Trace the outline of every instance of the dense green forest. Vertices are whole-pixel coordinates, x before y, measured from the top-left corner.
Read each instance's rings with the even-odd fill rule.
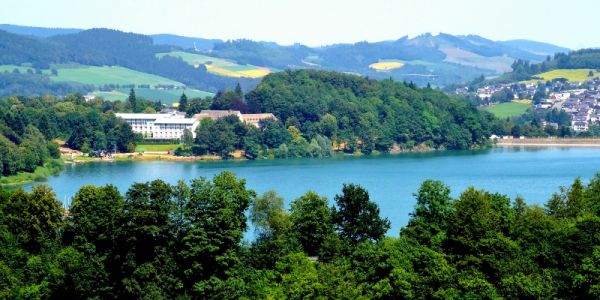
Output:
[[[454,99],[439,91],[429,88],[417,88],[415,85],[387,80],[378,81],[358,76],[322,71],[301,70],[280,72],[268,76],[253,90],[245,96],[249,111],[258,112],[272,112],[286,127],[293,126],[309,139],[320,135],[328,138],[345,150],[352,152],[357,150],[368,153],[376,150],[386,152],[396,145],[408,149],[421,146],[434,149],[467,149],[486,145],[490,132],[490,123],[494,120],[492,116],[461,100]]]
[[[386,153],[392,151],[447,149],[470,149],[488,146],[492,128],[503,128],[503,122],[467,103],[430,88],[417,88],[414,84],[397,82],[390,80],[379,81],[357,76],[325,71],[301,70],[279,72],[267,76],[255,89],[244,95],[240,86],[233,90],[227,89],[216,94],[210,103],[203,99],[197,99],[179,108],[191,116],[208,106],[212,109],[273,113],[278,120],[266,120],[259,129],[245,124],[236,117],[229,117],[215,121],[204,119],[196,130],[196,141],[176,153],[181,155],[213,153],[226,158],[235,150],[244,150],[247,158],[323,157],[331,156],[334,150],[358,154]]]
[[[52,158],[60,158],[59,146],[52,140],[57,139],[64,140],[70,148],[84,151],[114,149],[125,152],[132,152],[138,137],[134,135],[129,125],[125,122],[116,118],[112,112],[126,109],[129,105],[118,102],[105,102],[100,99],[96,101],[86,101],[81,95],[75,94],[60,99],[51,96],[39,97],[9,97],[0,99],[0,176],[7,176],[14,175],[19,172],[32,172],[38,167],[50,162]],[[147,101],[139,100],[139,106],[146,105]]]
[[[598,299],[600,293],[600,173],[586,185],[579,179],[553,195],[544,207],[526,205],[524,200],[469,187],[457,198],[452,197],[449,187],[438,181],[426,180],[414,195],[416,204],[408,223],[400,232],[387,232],[391,223],[379,215],[379,208],[366,190],[355,184],[344,185],[332,201],[310,191],[285,206],[284,199],[272,191],[259,195],[246,187],[245,181],[226,171],[211,179],[201,178],[172,185],[159,180],[133,184],[124,195],[113,186],[82,186],[66,211],[47,185],[38,185],[28,192],[22,190],[0,191],[0,298],[23,299],[334,299]],[[242,240],[250,220],[255,237],[249,241]]]

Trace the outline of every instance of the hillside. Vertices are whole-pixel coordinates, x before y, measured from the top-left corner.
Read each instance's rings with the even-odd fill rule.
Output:
[[[56,35],[45,39],[13,34],[0,30],[0,64],[30,64],[36,68],[48,68],[50,64],[65,63],[75,63],[96,66],[120,66],[143,72],[170,78],[196,88],[215,91],[227,87],[234,86],[238,81],[243,84],[254,85],[249,81],[234,80],[221,76],[217,76],[207,73],[205,68],[194,68],[180,59],[171,57],[160,59],[156,57],[155,53],[170,51],[171,47],[154,45],[151,37],[142,35],[106,29],[91,29],[72,34]]]
[[[588,77],[587,74],[591,71],[595,74],[600,68],[600,49],[580,49],[582,50],[573,51],[566,53],[558,53],[541,62],[537,63],[519,59],[512,64],[512,71],[504,73],[499,77],[492,80],[476,83],[479,85],[502,83],[525,82],[525,81],[534,82],[540,80],[549,80],[563,78],[573,81],[583,81],[597,76]]]
[[[566,53],[570,51],[568,48],[561,47],[547,43],[538,42],[529,40],[518,39],[516,40],[512,40],[501,42],[504,44],[525,51],[540,55],[546,56],[550,55],[551,56],[557,53]]]
[[[309,47],[298,44],[285,46],[274,43],[245,40],[235,40],[227,41],[179,36],[171,34],[144,35],[107,29],[91,29],[87,30],[31,27],[11,25],[0,25],[0,65],[12,65],[36,69],[47,69],[56,64],[77,64],[95,66],[118,66],[141,72],[160,76],[182,83],[188,87],[213,93],[240,83],[244,90],[249,90],[258,84],[260,78],[273,71],[288,69],[321,69],[362,75],[377,79],[392,78],[401,81],[413,82],[422,86],[427,85],[442,86],[467,82],[481,75],[496,76],[510,70],[514,59],[541,62],[549,52],[565,50],[561,47],[530,41],[517,41],[497,42],[476,35],[456,36],[442,33],[437,35],[425,34],[413,38],[405,37],[390,41],[337,44],[319,47]],[[397,62],[394,68],[372,67],[382,62]],[[2,81],[15,82],[16,78],[3,78]],[[30,81],[40,81],[33,78],[24,78]]]
[[[166,53],[158,53],[157,57],[161,58],[167,56],[179,58],[196,68],[202,67],[206,68],[208,72],[218,75],[230,77],[240,78],[244,77],[249,78],[261,78],[272,72],[269,68],[256,66],[247,64],[243,65],[238,64],[230,60],[217,58],[199,54],[180,51],[173,51]]]
[[[527,45],[537,51],[529,50],[523,43],[497,42],[474,35],[456,36],[442,33],[438,35],[426,34],[412,38],[404,37],[394,41],[373,42],[360,42],[352,44],[336,44],[328,46],[312,48],[300,45],[280,46],[271,43],[240,40],[217,43],[209,53],[213,56],[228,59],[246,64],[257,65],[282,69],[289,68],[314,68],[356,73],[382,79],[391,77],[398,80],[411,81],[421,85],[431,83],[439,86],[468,81],[482,74],[487,76],[498,75],[511,69],[511,65],[515,59],[540,62],[546,58],[545,54],[539,54],[542,43],[531,42]],[[384,70],[370,68],[371,64],[391,60],[402,62],[403,67]],[[548,45],[545,50],[551,49],[552,45]],[[556,50],[565,49],[554,46]]]

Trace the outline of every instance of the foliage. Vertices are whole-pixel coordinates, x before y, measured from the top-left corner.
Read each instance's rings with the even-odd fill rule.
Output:
[[[84,186],[75,194],[67,213],[48,186],[40,185],[27,192],[21,189],[7,191],[0,189],[0,296],[5,298],[180,299],[301,299],[308,298],[331,299],[501,299],[594,299],[599,296],[600,254],[600,172],[585,185],[579,178],[551,198],[544,208],[527,205],[521,197],[514,199],[470,187],[454,199],[448,186],[438,181],[426,180],[415,194],[416,204],[408,225],[401,230],[400,237],[381,236],[390,227],[364,189],[357,185],[344,185],[333,209],[326,199],[310,191],[292,202],[288,211],[283,198],[270,190],[259,197],[232,173],[224,172],[210,179],[202,178],[171,185],[160,180],[133,184],[123,196],[114,186]],[[256,237],[248,243],[242,241],[247,225],[247,213],[256,231]]]
[[[308,140],[320,134],[332,139],[346,151],[351,152],[359,150],[364,153],[375,151],[388,151],[395,143],[408,149],[417,145],[425,145],[432,148],[465,149],[485,145],[489,134],[488,122],[493,118],[478,111],[475,107],[458,100],[450,98],[444,94],[429,88],[418,89],[413,86],[388,80],[376,81],[356,76],[330,72],[302,70],[304,71],[289,71],[268,75],[258,87],[245,96],[250,110],[258,112],[272,112],[287,126],[294,125]]]

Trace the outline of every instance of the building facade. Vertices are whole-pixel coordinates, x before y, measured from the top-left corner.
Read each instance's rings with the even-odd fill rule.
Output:
[[[186,128],[191,131],[193,136],[195,137],[195,131],[200,122],[195,118],[186,118],[179,114],[152,114],[130,113],[117,113],[116,116],[126,121],[131,126],[134,133],[140,133],[145,139],[170,140],[181,139]]]

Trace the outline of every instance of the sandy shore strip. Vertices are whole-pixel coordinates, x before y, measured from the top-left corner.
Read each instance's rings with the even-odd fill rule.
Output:
[[[514,146],[537,147],[547,147],[551,146],[556,147],[600,147],[600,138],[530,138],[528,139],[500,139],[496,141],[496,146]]]

